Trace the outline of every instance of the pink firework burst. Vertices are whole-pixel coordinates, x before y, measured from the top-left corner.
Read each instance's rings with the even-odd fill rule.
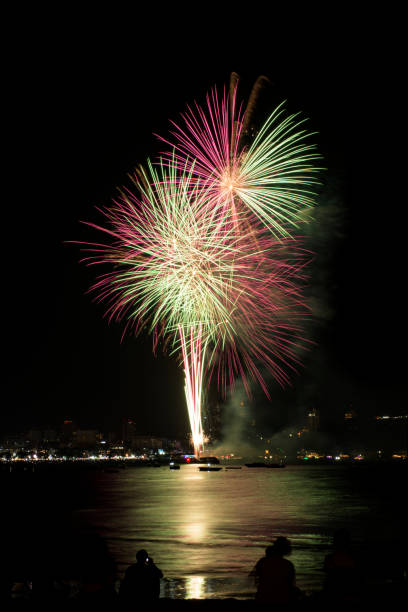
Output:
[[[245,146],[242,138],[245,125],[245,114],[237,103],[236,86],[229,97],[225,92],[220,98],[215,88],[207,95],[205,108],[195,103],[195,108],[188,107],[187,112],[181,115],[181,125],[172,121],[171,139],[158,137],[175,149],[175,153],[165,154],[170,165],[173,159],[190,171],[197,181],[202,181],[209,187],[210,205],[229,207],[234,213],[243,207],[249,210],[277,236],[288,236],[291,230],[302,222],[304,210],[314,204],[314,187],[318,182],[315,176],[319,169],[315,165],[315,161],[320,158],[310,140],[312,134],[303,129],[304,120],[300,120],[297,115],[287,115],[281,103],[268,117],[258,132],[249,138],[249,144]]]

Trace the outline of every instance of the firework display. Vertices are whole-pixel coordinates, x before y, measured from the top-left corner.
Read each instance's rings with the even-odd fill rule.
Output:
[[[233,208],[244,205],[263,221],[276,236],[288,235],[291,227],[297,227],[301,218],[301,210],[314,204],[313,186],[317,184],[316,174],[320,169],[314,165],[320,157],[316,152],[316,146],[309,142],[311,134],[302,128],[304,121],[299,119],[297,115],[286,115],[283,102],[272,112],[258,132],[251,138],[249,126],[241,109],[236,107],[236,86],[229,97],[225,92],[221,101],[215,89],[207,97],[206,110],[196,104],[196,113],[190,108],[182,116],[183,128],[173,121],[172,140],[158,137],[176,149],[175,158],[192,171],[197,180],[204,180],[210,187],[210,203],[215,206],[221,202],[228,203]]]
[[[236,92],[235,88],[230,103],[225,94],[220,103],[215,90],[207,100],[207,114],[197,106],[197,118],[191,111],[185,116],[186,132],[176,127],[174,148],[156,166],[150,162],[134,176],[134,189],[122,190],[111,206],[102,211],[107,221],[106,227],[87,223],[105,234],[107,242],[87,243],[86,264],[109,264],[110,270],[100,275],[91,288],[107,306],[107,317],[124,322],[125,329],[149,329],[155,346],[160,342],[172,353],[180,354],[185,374],[185,392],[195,454],[204,450],[201,411],[204,378],[216,377],[219,388],[225,391],[238,375],[249,392],[249,379],[255,379],[268,395],[268,390],[262,371],[266,368],[282,386],[289,381],[289,370],[296,368],[298,347],[303,344],[302,327],[308,313],[302,295],[308,256],[291,234],[290,228],[298,223],[301,209],[312,204],[309,186],[314,183],[312,161],[317,157],[292,116],[280,122],[281,108],[275,110],[247,148],[242,145],[245,114],[236,109]]]

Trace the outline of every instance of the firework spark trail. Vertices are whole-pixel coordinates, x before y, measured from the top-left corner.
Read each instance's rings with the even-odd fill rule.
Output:
[[[198,325],[198,330],[191,328],[189,342],[186,342],[184,331],[180,325],[179,330],[184,367],[185,375],[185,393],[194,449],[194,453],[198,458],[204,449],[204,439],[201,416],[201,403],[205,349],[202,350],[201,340],[202,332],[202,326]]]
[[[277,237],[290,235],[290,226],[297,227],[302,219],[302,208],[314,206],[313,186],[319,183],[315,176],[320,169],[314,165],[319,158],[314,144],[309,143],[309,137],[313,135],[303,128],[304,120],[299,120],[299,114],[286,116],[283,103],[278,106],[267,119],[248,148],[241,145],[245,115],[236,104],[236,86],[230,98],[225,92],[221,101],[215,89],[207,96],[205,110],[196,103],[194,112],[189,106],[186,113],[181,115],[184,127],[172,122],[172,142],[158,135],[158,138],[175,148],[176,154],[167,155],[168,164],[174,159],[192,172],[193,177],[210,185],[210,204],[216,205],[222,202],[234,209],[242,204],[261,220]]]

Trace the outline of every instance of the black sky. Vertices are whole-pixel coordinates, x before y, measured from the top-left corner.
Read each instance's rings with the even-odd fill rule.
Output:
[[[402,294],[405,278],[404,180],[398,159],[405,108],[402,97],[404,66],[397,39],[384,45],[376,35],[347,30],[314,35],[283,46],[269,37],[242,48],[242,38],[235,44],[199,33],[194,41],[155,32],[149,23],[139,24],[134,39],[121,35],[113,27],[99,34],[73,24],[68,28],[43,29],[26,41],[19,56],[12,55],[7,78],[7,127],[10,132],[11,194],[4,204],[7,214],[3,226],[7,277],[5,331],[11,340],[8,356],[9,373],[4,387],[8,398],[2,422],[5,430],[51,423],[70,415],[84,425],[111,426],[124,415],[136,415],[142,431],[173,435],[187,428],[181,373],[174,359],[152,355],[150,337],[127,338],[121,343],[121,327],[103,320],[103,307],[95,304],[86,293],[94,272],[78,264],[79,250],[63,241],[89,239],[89,231],[78,222],[101,220],[95,206],[107,205],[134,166],[160,150],[153,132],[166,133],[169,118],[176,118],[189,102],[201,100],[210,86],[227,84],[232,69],[240,74],[243,96],[259,74],[266,74],[273,83],[269,99],[288,99],[289,109],[306,113],[318,135],[327,170],[325,182],[335,186],[336,203],[342,206],[342,240],[334,236],[328,257],[324,254],[327,309],[334,311],[330,320],[316,331],[318,346],[306,360],[305,369],[286,398],[289,414],[294,402],[317,403],[326,414],[352,403],[356,409],[372,413],[403,410],[405,308]],[[280,391],[278,404],[286,403]]]

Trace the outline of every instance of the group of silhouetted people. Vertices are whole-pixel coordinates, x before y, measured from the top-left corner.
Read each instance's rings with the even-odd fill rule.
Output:
[[[261,604],[286,605],[297,602],[301,597],[301,592],[296,586],[296,577],[294,565],[284,557],[291,554],[291,545],[288,539],[284,537],[278,537],[273,545],[266,547],[265,556],[258,561],[250,575],[255,577],[257,585],[256,601]],[[325,580],[320,598],[332,602],[352,603],[358,601],[361,591],[361,578],[356,557],[352,554],[350,535],[348,531],[341,529],[335,533],[333,541],[333,552],[325,556],[324,564]]]
[[[297,602],[301,597],[301,592],[296,586],[296,574],[294,564],[283,557],[291,554],[291,545],[288,539],[283,537],[278,537],[273,545],[266,548],[264,557],[258,561],[250,575],[255,577],[258,589],[255,598],[257,602],[261,604],[286,605]],[[333,541],[333,552],[325,557],[324,564],[325,578],[322,597],[330,601],[347,601],[351,602],[357,599],[361,585],[357,562],[351,550],[350,534],[345,530],[341,529],[335,533]]]
[[[279,606],[285,606],[299,601],[302,597],[301,591],[296,586],[296,574],[294,565],[286,558],[291,552],[291,543],[286,537],[278,537],[273,544],[266,548],[265,555],[257,562],[250,575],[255,578],[257,589],[255,599],[257,603]],[[333,541],[333,551],[325,557],[324,564],[325,579],[323,591],[320,597],[328,601],[350,603],[357,601],[360,593],[361,583],[357,561],[351,550],[350,534],[345,530],[340,530],[335,533]],[[156,566],[146,550],[142,549],[136,553],[136,563],[128,567],[119,589],[119,599],[125,604],[132,605],[152,602],[160,597],[160,580],[163,576],[161,570]],[[100,592],[104,599],[109,595],[109,589],[113,590],[113,583],[108,581],[105,586]]]
[[[118,593],[115,587],[117,578],[116,566],[102,538],[96,538],[87,544],[88,553],[82,557],[78,567],[80,587],[75,599],[85,602],[97,602],[106,603],[119,598],[125,609],[144,604],[150,604],[160,598],[160,581],[163,575],[146,550],[139,550],[136,555],[136,562],[127,568]],[[289,539],[279,536],[274,543],[265,549],[265,554],[257,563],[249,575],[255,578],[257,589],[255,599],[258,604],[267,606],[286,607],[305,599],[296,585],[296,574],[294,565],[286,558],[291,552],[291,545]],[[340,604],[344,607],[360,602],[362,591],[362,568],[352,549],[349,531],[341,529],[334,534],[332,552],[325,557],[323,566],[325,578],[322,592],[306,599],[327,605]],[[40,564],[32,579],[32,598],[38,601],[62,599],[69,597],[67,592],[68,586],[53,573],[49,577]],[[0,599],[6,595],[7,587],[6,580],[7,576],[4,572]]]

